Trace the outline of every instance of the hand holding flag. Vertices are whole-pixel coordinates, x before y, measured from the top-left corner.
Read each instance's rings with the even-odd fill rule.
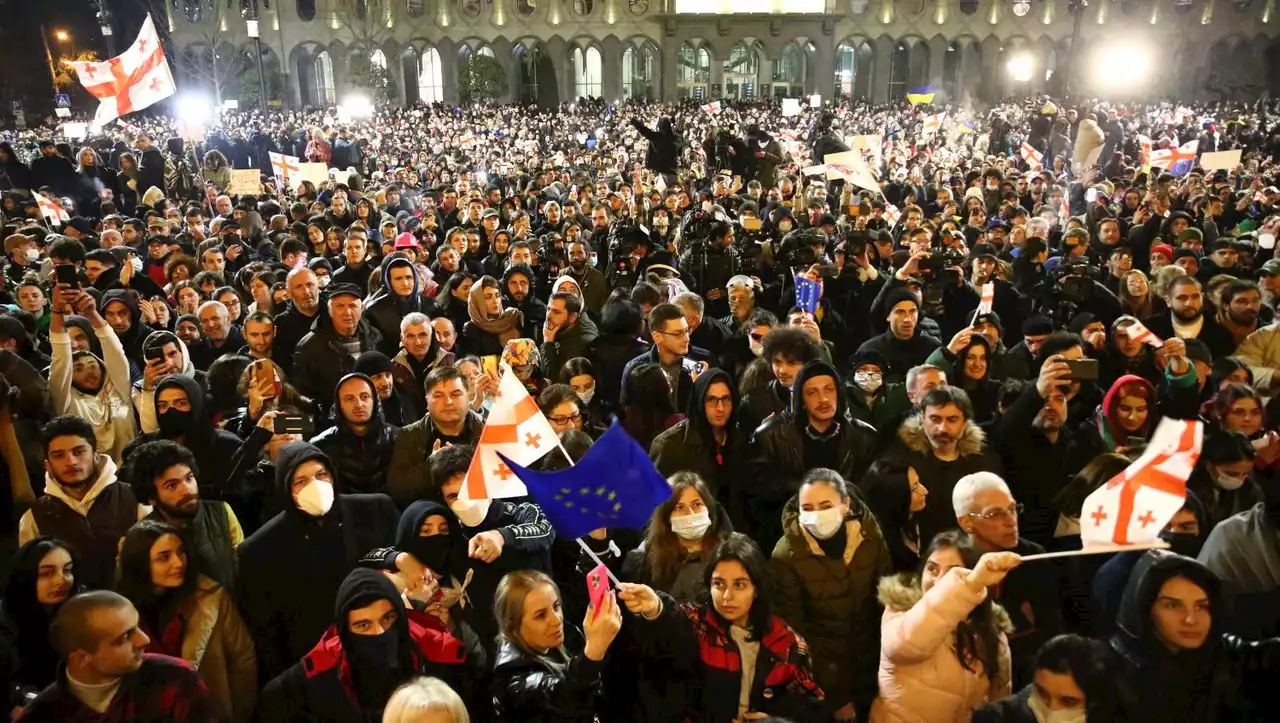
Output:
[[[801,274],[794,277],[795,287],[795,303],[797,307],[815,316],[821,293],[821,283],[811,279],[805,275]]]
[[[478,442],[459,496],[462,501],[523,496],[529,493],[506,461],[510,459],[526,465],[531,464],[559,445],[558,436],[510,367],[504,366],[496,394],[496,398]]]

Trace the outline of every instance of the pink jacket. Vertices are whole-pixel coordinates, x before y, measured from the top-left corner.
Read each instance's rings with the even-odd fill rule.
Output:
[[[961,569],[952,569],[923,596],[918,585],[904,584],[904,578],[887,577],[881,580],[878,594],[886,609],[882,619],[879,694],[870,713],[870,723],[969,723],[973,708],[1009,695],[1011,660],[1005,633],[1012,628],[1003,610],[996,607],[996,617],[1001,627],[998,683],[992,688],[985,673],[973,673],[962,665],[954,648],[954,630],[985,597],[985,593],[975,595],[964,582]]]

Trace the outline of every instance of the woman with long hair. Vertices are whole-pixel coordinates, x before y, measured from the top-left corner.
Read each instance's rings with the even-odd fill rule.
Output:
[[[460,333],[470,319],[470,307],[469,303],[471,289],[476,280],[475,276],[467,271],[459,270],[450,276],[436,296],[436,302],[440,306],[442,315],[447,317],[453,324],[455,329]]]
[[[621,425],[643,449],[651,448],[653,440],[657,435],[684,418],[676,409],[671,397],[670,385],[659,364],[651,362],[635,365],[624,382],[628,404],[620,411]]]
[[[584,643],[579,653],[577,641],[570,642],[563,612],[559,588],[549,576],[539,571],[526,570],[508,573],[499,583],[494,595],[493,612],[499,628],[498,645],[492,677],[493,711],[496,720],[518,720],[533,723],[595,723],[599,703],[600,675],[606,653],[621,629],[622,617],[619,605],[612,594],[604,594],[599,607],[588,610],[582,623]]]
[[[1006,634],[1013,629],[1004,611],[993,604],[987,588],[999,584],[1022,560],[1016,553],[1005,552],[982,554],[970,538],[956,529],[938,534],[926,548],[919,574],[910,578],[902,576],[881,579],[879,597],[885,608],[881,624],[879,696],[871,708],[871,723],[902,721],[969,721],[974,708],[1009,695],[1011,686],[1011,661]]]
[[[1150,283],[1145,273],[1137,269],[1133,269],[1122,274],[1118,280],[1119,297],[1124,313],[1132,316],[1140,320],[1147,319],[1160,315],[1167,311],[1167,307],[1162,299],[1154,294]]]
[[[251,720],[258,692],[257,662],[254,644],[230,594],[219,584],[199,573],[190,562],[183,532],[167,523],[146,519],[135,524],[124,537],[120,551],[118,591],[132,602],[139,615],[139,627],[150,639],[147,651],[184,659],[195,667],[227,720],[239,723]]]
[[[719,544],[732,530],[727,516],[702,479],[691,472],[680,472],[670,477],[671,496],[653,511],[641,546],[628,553],[622,571],[623,579],[645,584],[670,595],[679,602],[692,602],[701,594],[702,565]]]
[[[704,592],[698,603],[679,603],[672,597],[641,584],[621,583],[619,597],[635,617],[645,657],[666,662],[676,672],[694,676],[699,681],[685,701],[670,719],[723,723],[776,716],[801,721],[821,720],[823,707],[822,692],[814,679],[811,658],[804,640],[773,612],[773,585],[765,559],[754,542],[744,535],[734,533],[725,538],[708,558],[701,575]]]
[[[399,687],[391,696],[383,710],[382,723],[470,723],[470,715],[462,698],[441,679],[430,677],[420,677]]]
[[[1077,435],[1078,447],[1078,459],[1082,466],[1097,455],[1106,452],[1121,451],[1125,448],[1145,443],[1158,418],[1156,389],[1147,379],[1133,375],[1123,375],[1112,384],[1090,419],[1081,422]]]
[[[947,347],[940,347],[933,352],[926,361],[942,370],[951,384],[965,390],[972,403],[974,412],[973,421],[983,423],[992,419],[997,411],[1000,385],[992,380],[990,374],[994,362],[991,342],[983,334],[974,333],[972,329],[964,329],[955,336]]]
[[[119,161],[119,171],[116,176],[115,196],[117,200],[117,206],[121,213],[132,215],[137,205],[141,190],[137,188],[140,168],[136,156],[130,152],[120,154]]]
[[[879,460],[873,464],[859,484],[864,493],[868,505],[878,523],[889,553],[893,573],[907,573],[919,570],[921,546],[918,515],[923,513],[929,492],[922,482],[916,470],[904,461],[890,457]]]
[[[215,148],[205,152],[202,162],[202,175],[206,183],[212,184],[219,193],[224,193],[230,182],[230,166],[224,154]]]
[[[584,357],[576,357],[566,361],[560,370],[556,381],[570,386],[577,394],[581,402],[584,415],[584,424],[593,427],[607,427],[609,415],[601,403],[596,369],[592,361]]]
[[[13,556],[0,607],[0,683],[5,685],[9,709],[25,706],[29,699],[55,681],[60,657],[49,642],[48,629],[59,607],[72,596],[84,590],[84,586],[77,581],[76,555],[69,545],[54,537],[39,536],[22,545]]]

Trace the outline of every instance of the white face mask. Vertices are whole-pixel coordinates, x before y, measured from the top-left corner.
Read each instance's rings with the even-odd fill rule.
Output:
[[[1051,710],[1040,698],[1037,694],[1033,693],[1028,697],[1028,706],[1038,723],[1086,723],[1086,711],[1081,709],[1063,710]]]
[[[683,539],[688,540],[700,540],[711,525],[708,511],[704,509],[693,514],[672,517],[670,522],[673,532]]]
[[[592,387],[578,394],[579,397],[583,405],[589,405],[594,397],[596,389],[593,385]]]
[[[488,513],[491,501],[487,499],[481,500],[465,500],[457,499],[449,506],[462,524],[468,527],[476,527],[485,519]]]
[[[136,273],[140,273],[143,268],[143,262],[141,258],[135,256],[130,259],[133,270]]]
[[[39,260],[40,254],[39,250],[35,249],[26,249],[26,257],[29,262],[34,262]]]
[[[297,495],[296,501],[300,510],[313,517],[322,517],[331,509],[335,495],[332,483],[319,479],[309,482]]]
[[[763,343],[749,340],[749,344],[750,350],[754,357],[758,357],[762,356],[763,352]]]
[[[840,528],[844,521],[845,513],[843,507],[835,507],[824,510],[808,511],[801,511],[799,518],[801,525],[815,537],[823,540],[830,539]]]
[[[1219,473],[1214,476],[1215,483],[1221,488],[1228,491],[1236,490],[1243,486],[1247,478],[1246,476],[1236,476],[1223,473]]]
[[[855,384],[859,389],[868,394],[874,394],[882,385],[882,375],[875,372],[860,372],[855,372],[854,379]]]

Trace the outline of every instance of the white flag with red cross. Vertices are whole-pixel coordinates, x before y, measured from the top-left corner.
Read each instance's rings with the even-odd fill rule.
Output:
[[[1027,142],[1023,142],[1021,146],[1021,157],[1033,168],[1038,168],[1042,166],[1043,154],[1036,149]]]
[[[557,434],[510,367],[504,367],[499,383],[494,404],[490,410],[458,498],[465,500],[475,500],[524,496],[528,494],[526,487],[498,455],[499,452],[521,466],[528,466],[559,446]]]
[[[721,101],[717,100],[703,105],[701,107],[704,111],[710,114],[714,114],[720,111],[722,106]]]
[[[35,199],[41,214],[53,224],[61,224],[71,220],[68,214],[57,199],[48,197],[42,194],[36,194]]]
[[[976,310],[975,319],[980,315],[992,313],[993,309],[994,293],[995,289],[994,282],[987,282],[982,285],[980,302]]]
[[[926,135],[940,132],[942,122],[945,116],[945,112],[938,114],[933,114],[924,116],[921,131],[921,135]]]
[[[1158,541],[1158,535],[1185,503],[1186,482],[1195,466],[1201,450],[1203,427],[1201,422],[1163,418],[1142,455],[1122,472],[1087,497],[1081,510],[1080,524],[1083,547],[1149,545]]]
[[[89,93],[101,100],[93,123],[97,127],[132,112],[143,109],[175,93],[176,86],[152,19],[148,15],[134,43],[122,54],[102,62],[90,61],[68,63],[77,71],[80,82]]]
[[[894,204],[886,204],[883,216],[890,228],[894,227],[897,223],[901,215],[901,211]]]
[[[300,179],[300,160],[298,157],[274,152],[268,152],[274,175],[287,184],[291,182],[295,177]]]
[[[1161,339],[1147,328],[1140,321],[1135,318],[1130,317],[1131,321],[1123,329],[1131,341],[1141,342],[1157,348],[1163,346],[1163,340]]]

